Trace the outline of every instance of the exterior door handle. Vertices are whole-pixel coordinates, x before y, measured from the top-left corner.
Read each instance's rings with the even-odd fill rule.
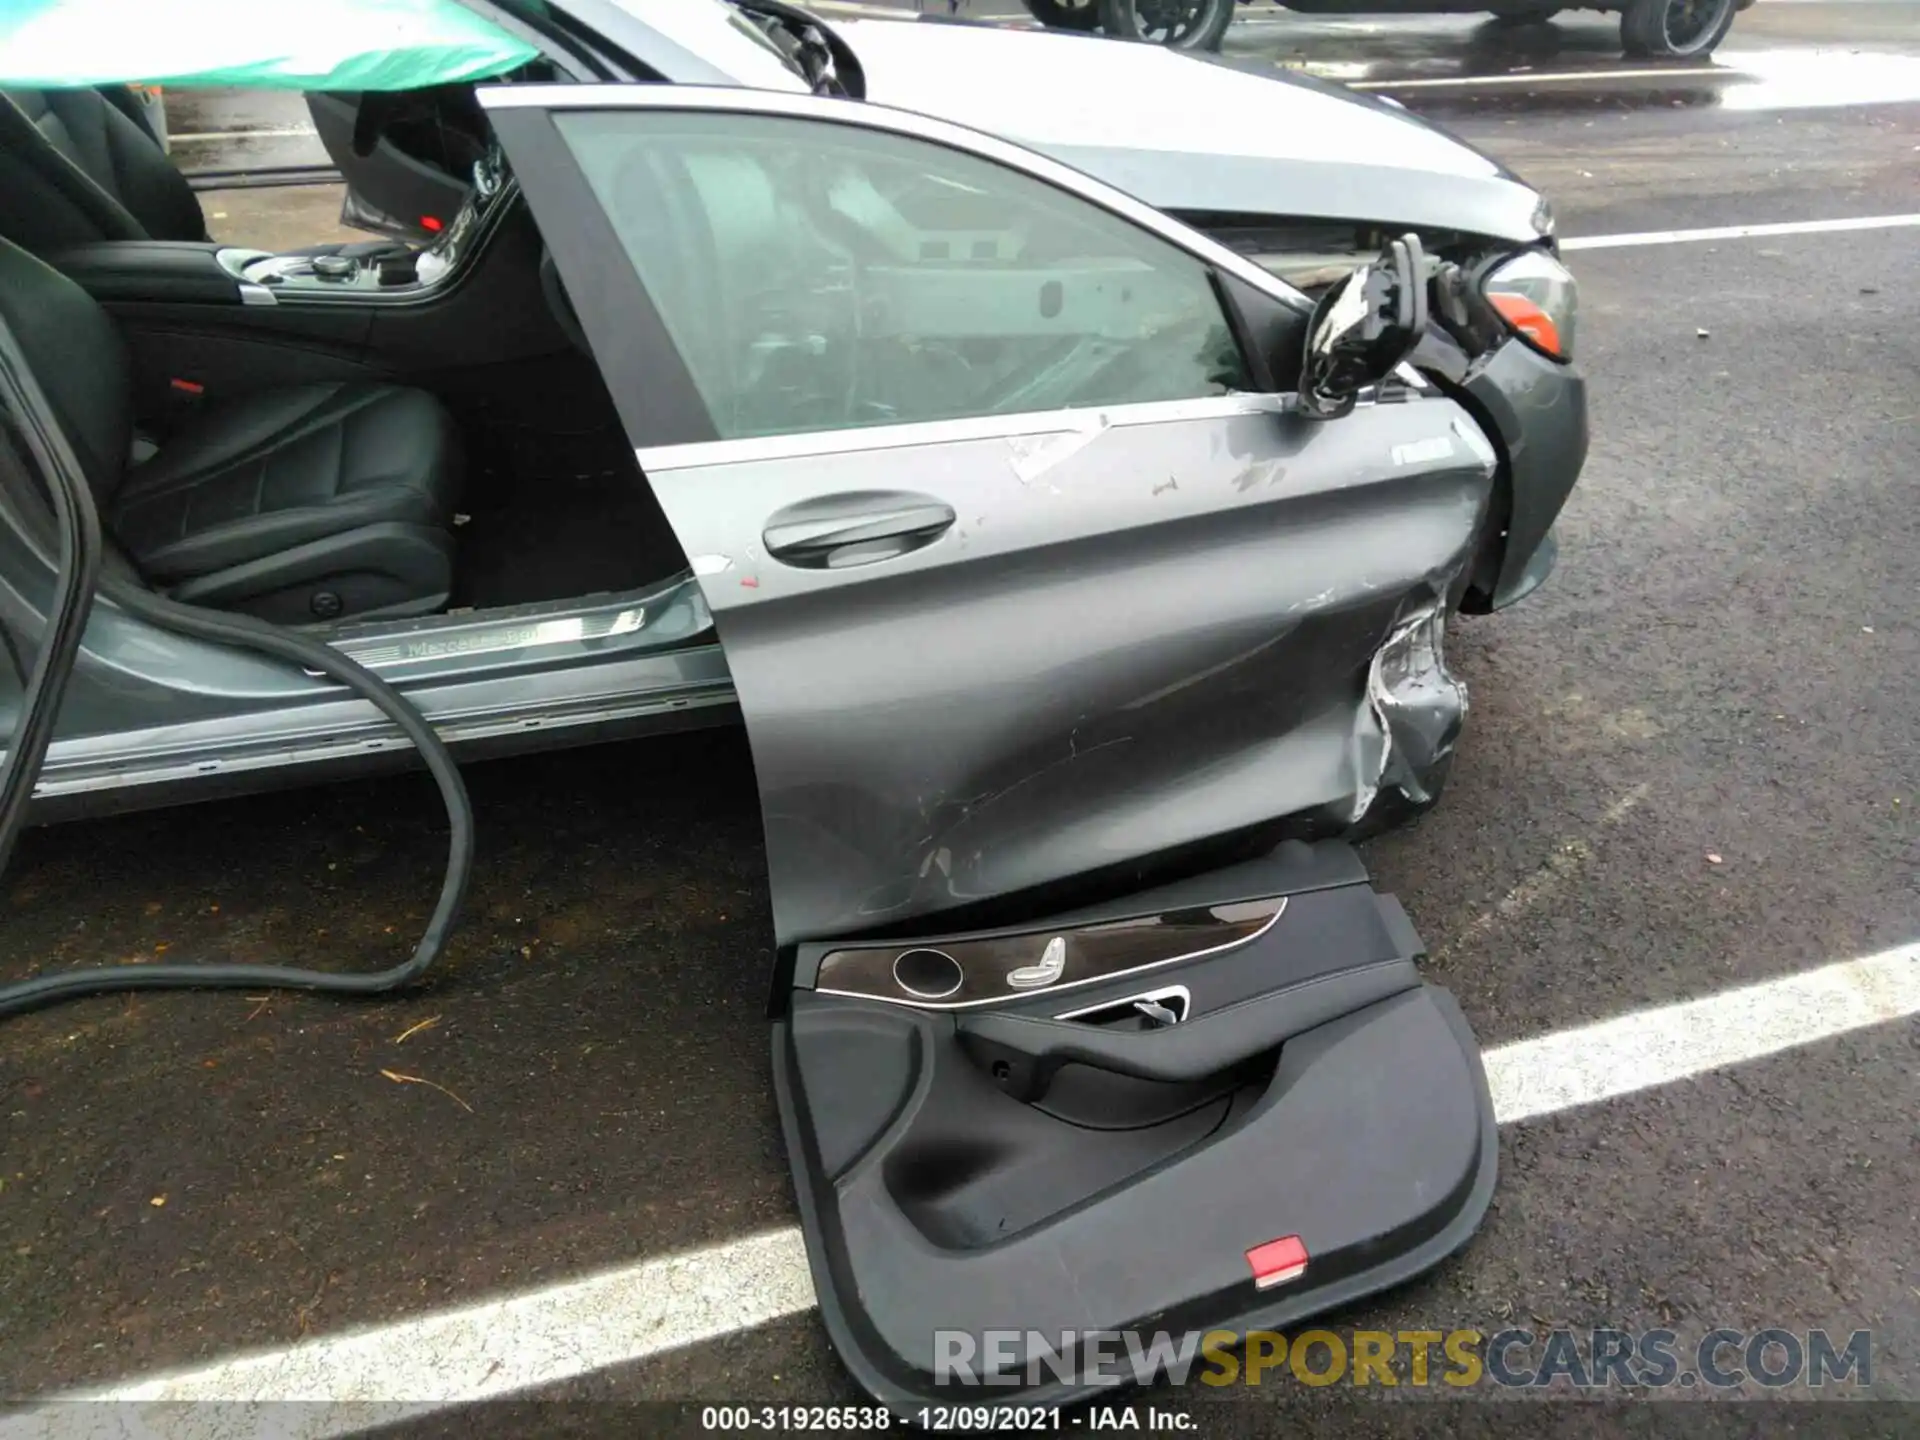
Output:
[[[769,518],[761,537],[769,557],[799,568],[841,568],[895,558],[932,542],[956,522],[954,508],[931,497],[901,492],[857,492],[813,498],[782,509]]]

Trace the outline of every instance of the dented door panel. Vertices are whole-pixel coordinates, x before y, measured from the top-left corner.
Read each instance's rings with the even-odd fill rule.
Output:
[[[762,797],[778,940],[782,945],[898,924],[1306,811],[1341,829],[1431,804],[1444,776],[1467,697],[1444,663],[1444,609],[1473,551],[1494,473],[1494,452],[1462,410],[1439,396],[1367,406],[1331,425],[1303,419],[1275,397],[1237,397],[993,422],[1007,435],[934,424],[782,442],[681,446],[640,455],[700,579],[741,698]],[[904,492],[953,510],[953,522],[918,548],[851,565],[782,562],[741,537],[805,502]]]

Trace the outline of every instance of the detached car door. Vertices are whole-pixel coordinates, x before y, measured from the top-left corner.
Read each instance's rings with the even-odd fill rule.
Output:
[[[1292,291],[1189,230],[1069,169],[967,130],[851,102],[741,91],[635,86],[503,89],[485,98],[648,475],[703,587],[738,689],[763,804],[776,929],[775,1078],[823,1312],[842,1355],[868,1390],[902,1410],[977,1397],[1059,1400],[1177,1359],[1207,1329],[1274,1325],[1416,1274],[1468,1238],[1494,1181],[1493,1121],[1475,1046],[1451,999],[1419,982],[1413,929],[1342,844],[1245,843],[1289,816],[1336,833],[1384,807],[1426,804],[1444,769],[1464,700],[1441,655],[1444,614],[1487,508],[1493,453],[1461,410],[1429,391],[1316,424],[1283,391],[1307,318]],[[1102,1333],[1168,1329],[1173,1351],[1115,1355]]]

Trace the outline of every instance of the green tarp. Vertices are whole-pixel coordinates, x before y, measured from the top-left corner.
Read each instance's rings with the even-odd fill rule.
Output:
[[[538,52],[453,0],[0,0],[0,85],[42,88],[119,83],[259,87],[332,91],[402,90],[500,75],[537,58]]]

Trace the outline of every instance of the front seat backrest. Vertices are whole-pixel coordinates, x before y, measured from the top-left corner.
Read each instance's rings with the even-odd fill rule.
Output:
[[[206,241],[205,218],[194,191],[150,134],[95,89],[0,89],[0,236],[42,254],[70,245],[117,240]]]
[[[104,508],[121,486],[131,447],[130,369],[122,338],[108,314],[82,287],[25,251],[0,239],[0,312],[78,458],[95,499]]]

